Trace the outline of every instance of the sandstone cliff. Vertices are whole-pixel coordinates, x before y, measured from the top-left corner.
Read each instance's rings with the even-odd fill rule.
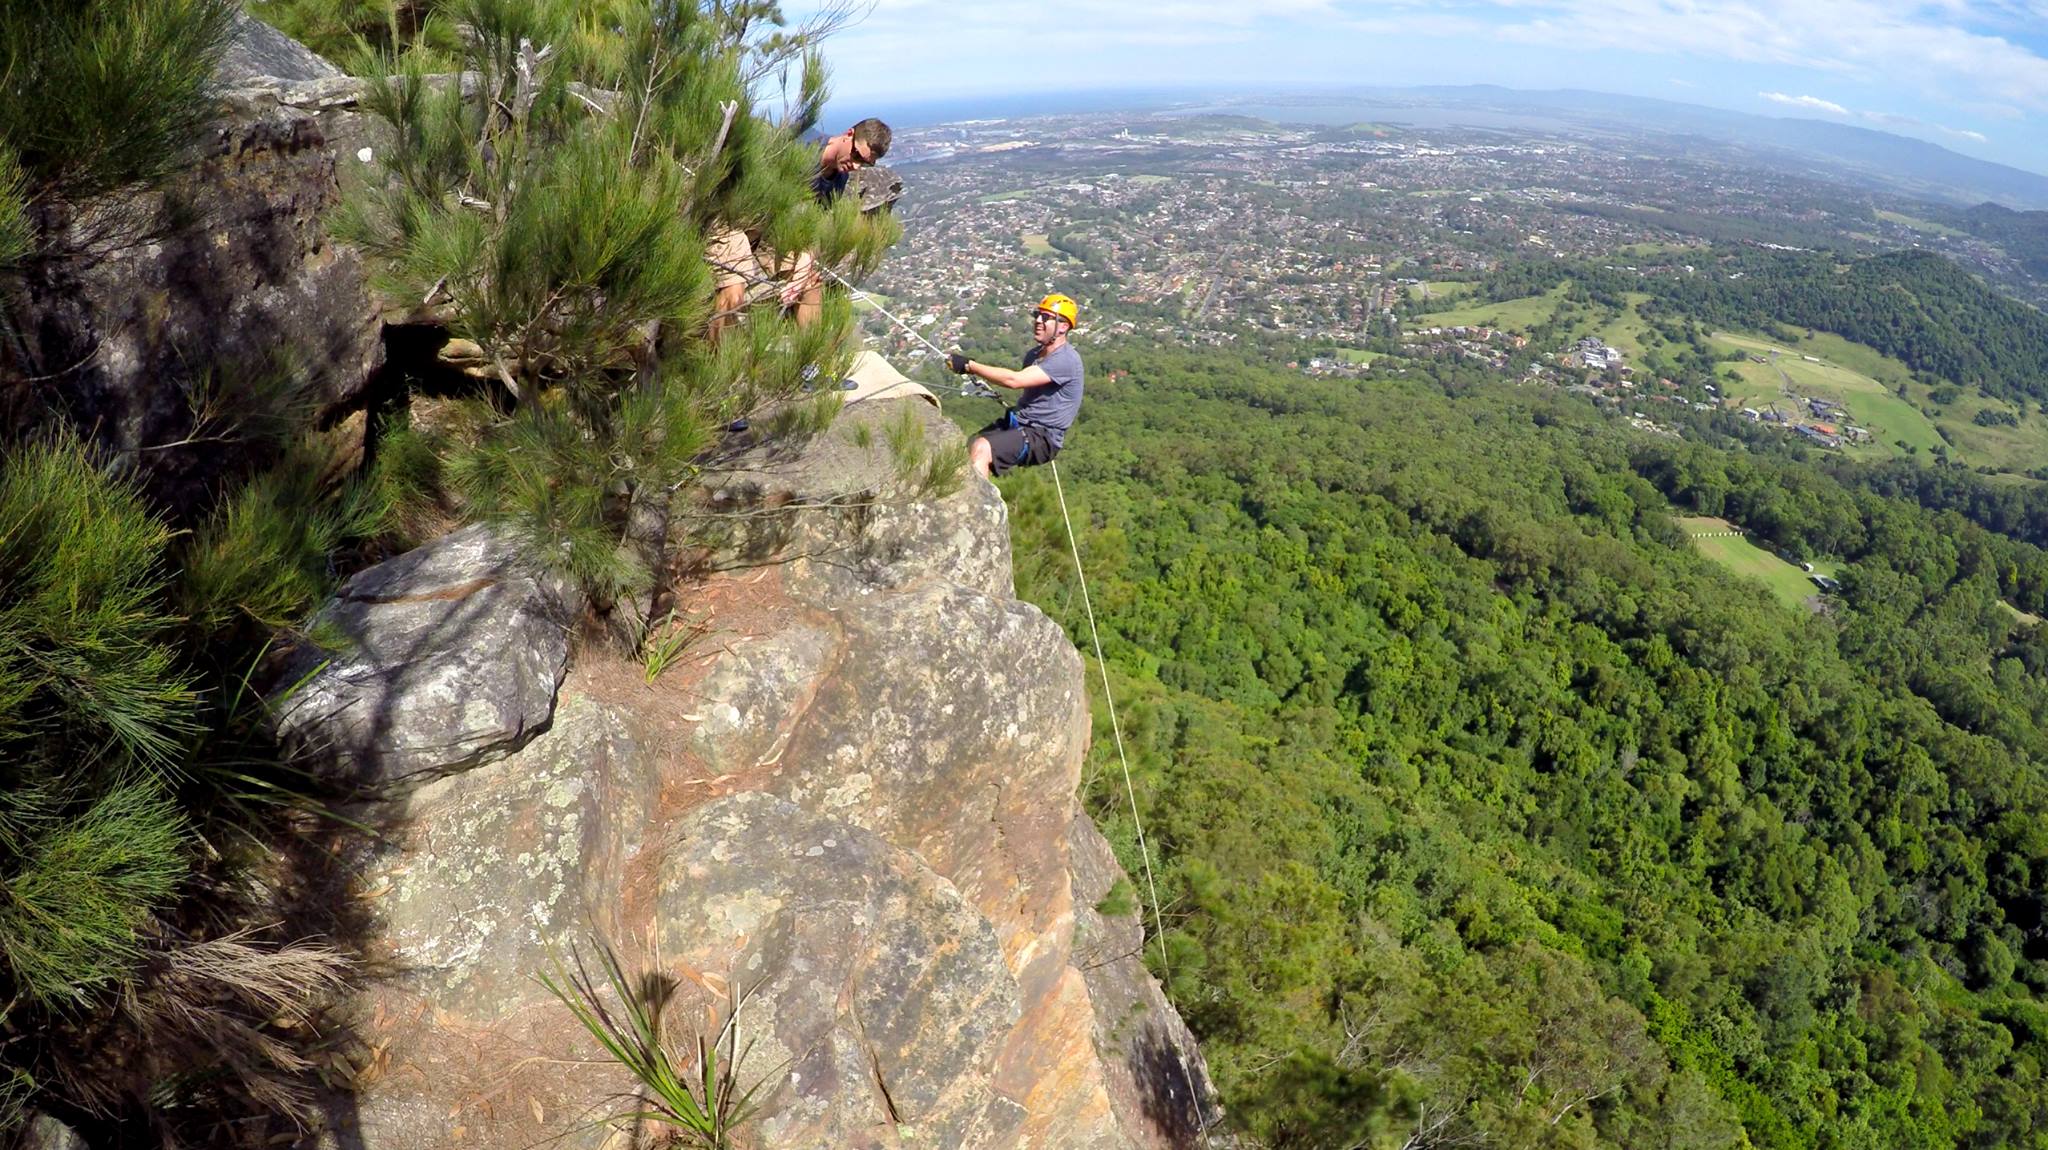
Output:
[[[936,503],[875,503],[887,469],[881,424],[908,416],[936,446],[959,434],[926,401],[863,400],[802,451],[739,450],[704,496],[702,514],[735,526],[678,597],[699,632],[678,666],[653,683],[594,643],[569,656],[571,611],[482,528],[470,528],[355,577],[326,611],[356,642],[297,695],[284,726],[303,748],[390,795],[362,812],[388,833],[357,865],[386,971],[361,1003],[359,1031],[374,1060],[325,1145],[374,1147],[519,1146],[562,1134],[564,1146],[604,1146],[607,1132],[587,1126],[630,1088],[534,977],[594,934],[617,942],[630,969],[658,974],[674,990],[673,1025],[705,1026],[741,991],[742,1082],[765,1082],[752,1136],[764,1147],[1159,1147],[1189,1144],[1193,1118],[1185,1076],[1202,1079],[1192,1043],[1137,958],[1137,917],[1106,920],[1092,910],[1121,872],[1074,798],[1090,725],[1081,660],[1059,626],[1012,594],[1005,509],[995,489],[979,481]]]
[[[1190,1082],[1207,1087],[1193,1043],[1138,959],[1138,919],[1094,910],[1122,873],[1074,797],[1090,727],[1081,660],[1058,626],[1013,595],[1004,504],[985,482],[933,503],[873,499],[886,482],[882,424],[911,417],[935,446],[959,436],[924,400],[856,396],[835,427],[802,449],[735,443],[699,507],[700,524],[725,525],[676,603],[699,632],[676,667],[650,686],[602,640],[576,634],[585,609],[486,528],[469,527],[351,578],[321,613],[351,644],[309,676],[279,717],[280,734],[310,761],[379,795],[353,813],[381,832],[335,859],[374,976],[351,1011],[362,1073],[337,1086],[312,1145],[364,1149],[627,1145],[593,1120],[629,1104],[631,1086],[535,978],[595,936],[672,990],[667,1017],[678,1036],[708,1022],[743,992],[741,1082],[763,1082],[761,1111],[746,1134],[759,1147],[1168,1147],[1192,1142]],[[361,85],[252,20],[228,60],[226,114],[187,177],[124,208],[133,223],[112,243],[29,283],[19,349],[37,389],[0,424],[64,414],[145,476],[168,507],[198,509],[222,460],[196,414],[211,366],[258,368],[288,354],[298,403],[356,427],[392,340],[358,258],[324,231],[343,175],[379,145],[356,105]],[[883,171],[864,173],[863,198],[891,199],[901,186]]]

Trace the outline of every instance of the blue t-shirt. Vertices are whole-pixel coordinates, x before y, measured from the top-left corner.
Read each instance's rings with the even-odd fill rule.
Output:
[[[1043,429],[1055,448],[1063,448],[1063,435],[1076,419],[1081,406],[1084,387],[1084,368],[1077,351],[1068,343],[1041,359],[1041,347],[1034,345],[1023,359],[1023,367],[1028,368],[1036,364],[1049,376],[1051,382],[1022,390],[1022,399],[1016,409],[1017,421]]]

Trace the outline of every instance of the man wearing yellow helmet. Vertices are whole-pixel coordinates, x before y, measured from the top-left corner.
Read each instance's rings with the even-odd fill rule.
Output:
[[[993,386],[1023,392],[1016,407],[977,434],[970,444],[970,460],[983,479],[1017,467],[1048,463],[1063,447],[1064,436],[1080,411],[1084,384],[1084,368],[1078,353],[1066,339],[1078,322],[1078,306],[1072,298],[1055,292],[1044,297],[1034,310],[1032,320],[1034,344],[1016,370],[976,362],[955,351],[947,362],[954,372],[973,375]]]

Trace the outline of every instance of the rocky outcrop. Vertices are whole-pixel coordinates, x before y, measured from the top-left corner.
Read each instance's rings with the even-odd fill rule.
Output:
[[[23,374],[37,379],[27,412],[62,411],[111,451],[141,466],[169,506],[196,505],[220,462],[219,427],[195,427],[195,412],[224,381],[278,377],[289,380],[276,404],[333,412],[359,395],[382,356],[381,328],[357,254],[329,240],[323,218],[340,200],[339,174],[370,144],[368,120],[354,110],[360,84],[275,31],[244,16],[220,72],[222,115],[187,171],[160,191],[78,208],[45,222],[69,253],[31,270],[19,311]],[[210,440],[183,450],[169,448],[197,432]]]
[[[761,1085],[747,1135],[759,1147],[1149,1148],[1191,1144],[1187,1082],[1203,1082],[1200,1060],[1134,952],[1135,919],[1104,920],[1092,909],[1118,872],[1074,800],[1090,725],[1080,658],[1057,625],[1011,594],[1005,509],[993,487],[975,480],[945,499],[906,504],[891,497],[884,430],[908,419],[933,450],[958,444],[958,433],[924,400],[862,401],[801,451],[737,442],[702,501],[700,522],[739,526],[702,554],[677,606],[697,636],[676,667],[655,682],[597,648],[574,658],[545,731],[503,757],[405,789],[362,813],[389,831],[358,863],[389,973],[365,995],[357,1025],[374,1058],[326,1144],[369,1148],[554,1144],[598,1148],[608,1135],[589,1121],[619,1107],[627,1085],[535,977],[595,936],[610,940],[665,1004],[672,1035],[711,1030],[730,1015],[740,1040],[739,1082]],[[478,662],[476,689],[504,660]]]
[[[292,690],[277,711],[276,732],[297,760],[352,782],[382,788],[477,765],[522,747],[548,723],[566,667],[575,608],[568,587],[535,571],[508,535],[478,524],[354,575],[314,620],[313,632],[340,640],[338,651],[309,650],[296,661]]]

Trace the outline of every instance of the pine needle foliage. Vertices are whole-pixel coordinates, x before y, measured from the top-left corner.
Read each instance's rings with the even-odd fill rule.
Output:
[[[704,258],[707,237],[735,228],[753,237],[765,264],[786,266],[805,251],[849,277],[869,272],[899,234],[892,221],[865,218],[851,201],[823,209],[811,196],[817,146],[802,138],[824,93],[824,70],[811,53],[792,112],[779,122],[755,111],[754,81],[764,61],[792,61],[810,51],[803,35],[785,32],[775,5],[714,0],[450,0],[441,13],[465,30],[461,82],[435,74],[431,55],[416,50],[363,69],[370,77],[366,106],[393,129],[379,176],[349,196],[339,228],[372,255],[380,289],[395,298],[420,300],[456,336],[482,347],[498,392],[473,402],[461,435],[438,438],[445,492],[463,513],[511,525],[541,560],[579,581],[602,605],[648,589],[666,543],[670,505],[721,428],[734,418],[795,397],[816,380],[838,378],[850,358],[854,320],[842,292],[829,292],[819,321],[801,328],[766,304],[716,342],[708,334],[715,279]]]
[[[4,957],[15,994],[49,1008],[77,1007],[96,991],[122,981],[143,958],[140,931],[152,910],[166,905],[188,870],[182,853],[186,824],[159,783],[134,777],[116,784],[78,811],[60,819],[55,812],[74,806],[73,794],[28,786],[7,796],[0,817],[10,824],[12,867],[5,876],[5,898],[0,900],[0,957]]]
[[[32,188],[74,201],[162,178],[180,162],[185,150],[213,114],[214,72],[233,27],[234,0],[10,0],[0,7],[0,138],[14,149]]]
[[[27,212],[28,194],[26,179],[16,155],[4,142],[0,142],[0,276],[19,268],[27,259],[33,246],[33,232]]]
[[[303,805],[308,782],[277,762],[247,683],[278,623],[302,619],[333,582],[336,558],[380,528],[392,488],[377,477],[337,484],[333,452],[312,436],[230,489],[221,506],[192,533],[173,533],[73,436],[61,435],[0,451],[0,1004],[0,1076],[28,1103],[157,1120],[167,1105],[217,1106],[229,1112],[303,1113],[312,1066],[296,1052],[314,1003],[333,993],[348,964],[328,950],[206,935],[249,910],[227,884],[192,881],[202,853],[223,879],[233,846],[279,807]],[[189,938],[168,924],[199,925]]]
[[[184,751],[197,731],[197,698],[171,647],[177,621],[163,608],[161,559],[171,537],[133,489],[97,469],[76,439],[61,437],[15,448],[0,465],[0,954],[11,999],[51,1008],[71,1006],[122,977],[139,958],[138,928],[153,910],[167,903],[185,872],[183,823],[165,784],[179,773]]]
[[[334,556],[381,533],[395,496],[376,476],[335,485],[326,479],[334,464],[315,439],[294,446],[280,462],[230,492],[180,549],[180,574],[173,591],[190,637],[214,646],[237,639],[241,647],[263,642],[271,633],[293,627],[316,606],[334,582]]]
[[[92,761],[139,762],[159,769],[171,766],[185,736],[194,730],[195,694],[178,670],[170,639],[175,620],[160,608],[161,556],[170,540],[169,530],[148,512],[137,492],[103,473],[69,437],[16,449],[0,472],[0,759],[33,754],[32,745],[57,740]]]

